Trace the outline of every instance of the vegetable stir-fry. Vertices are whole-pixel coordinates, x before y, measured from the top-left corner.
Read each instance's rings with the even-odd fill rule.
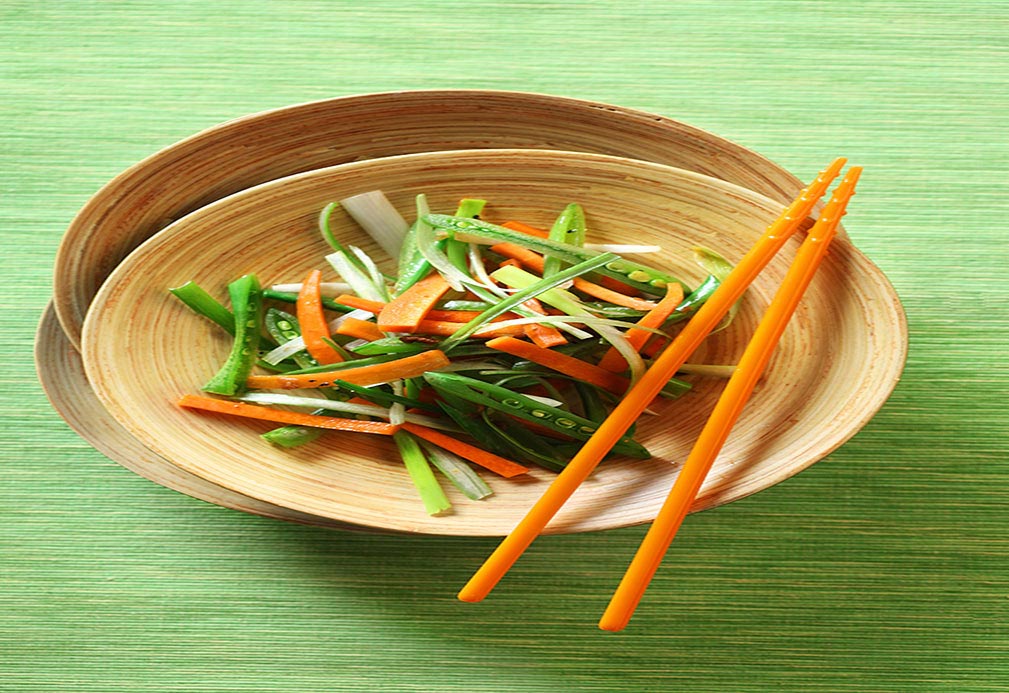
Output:
[[[187,395],[178,402],[183,407],[286,424],[262,435],[264,442],[288,449],[317,440],[327,429],[391,436],[428,514],[441,514],[452,508],[435,470],[471,500],[484,499],[493,493],[474,467],[507,478],[527,473],[532,465],[559,472],[668,341],[677,323],[690,316],[717,287],[729,263],[710,250],[696,249],[698,262],[713,273],[694,290],[662,270],[625,257],[659,250],[656,246],[590,245],[584,212],[578,204],[567,204],[548,231],[517,222],[493,224],[480,218],[485,201],[465,198],[453,215],[431,212],[423,195],[418,196],[415,222],[409,224],[380,192],[370,192],[329,205],[320,214],[320,231],[334,251],[325,258],[338,281],[327,281],[318,267],[296,282],[263,289],[251,274],[229,284],[230,310],[192,281],[170,290],[180,300],[234,337],[229,357],[202,390],[217,397]],[[396,261],[397,275],[389,276],[359,247],[342,245],[330,230],[330,218],[341,207]],[[634,427],[612,447],[611,455],[647,460],[651,453],[633,437]],[[673,378],[659,396],[674,399],[690,389],[690,384]],[[691,372],[726,376],[732,368],[700,365]]]

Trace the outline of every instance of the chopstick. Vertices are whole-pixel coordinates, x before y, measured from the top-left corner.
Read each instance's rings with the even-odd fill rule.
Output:
[[[785,328],[824,257],[861,173],[861,167],[852,167],[836,190],[801,246],[780,287],[764,315],[679,474],[664,504],[641,544],[599,623],[602,630],[619,631],[626,626],[700,489],[706,476],[763,372]]]
[[[488,594],[619,439],[710,332],[753,280],[795,232],[839,173],[846,160],[840,157],[823,171],[765,231],[763,235],[657,359],[551,484],[527,514],[487,559],[458,594],[460,601],[479,602]]]

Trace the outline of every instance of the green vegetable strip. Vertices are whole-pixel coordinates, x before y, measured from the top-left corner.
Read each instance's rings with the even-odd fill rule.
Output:
[[[472,310],[481,311],[485,310],[490,306],[486,302],[480,301],[454,300],[448,300],[438,305],[438,309],[451,310]]]
[[[411,408],[415,408],[433,412],[439,412],[438,405],[427,403],[408,396],[402,396],[372,387],[359,386],[340,380],[334,380],[333,386],[373,403],[387,408],[392,406],[392,404],[399,403]]]
[[[584,413],[586,418],[595,423],[600,424],[607,418],[608,413],[602,401],[596,388],[580,381],[575,381],[574,386],[581,400]]]
[[[223,328],[231,335],[235,335],[234,317],[229,310],[193,281],[189,281],[180,286],[168,290],[195,312],[209,319]]]
[[[472,500],[481,500],[493,495],[493,491],[479,475],[467,463],[457,456],[424,440],[417,440],[427,454],[429,461],[459,489],[468,498]]]
[[[485,449],[508,457],[513,451],[505,445],[490,431],[479,422],[480,413],[479,407],[472,402],[446,392],[440,392],[441,398],[437,404],[462,430],[476,441]]]
[[[395,337],[388,337],[366,343],[354,349],[352,353],[363,356],[368,356],[388,354],[410,355],[429,350],[435,345],[419,343],[412,343],[404,342]]]
[[[439,214],[427,214],[424,218],[427,223],[461,240],[472,240],[495,244],[503,242],[514,243],[548,256],[553,256],[569,264],[575,264],[601,255],[597,251],[532,236],[518,232],[477,219],[465,219]],[[640,291],[655,295],[664,295],[666,286],[673,282],[683,284],[685,293],[690,290],[680,280],[668,274],[617,256],[595,271],[619,280]]]
[[[508,389],[456,374],[430,372],[423,375],[426,381],[437,390],[489,407],[546,427],[579,440],[587,440],[599,426],[593,422],[558,408],[548,406]],[[622,454],[645,459],[650,457],[648,451],[638,443],[625,436],[618,441],[613,450]]]
[[[454,239],[450,238],[445,240],[444,251],[452,265],[464,273],[469,275],[468,256],[468,244]],[[462,199],[454,216],[461,218],[473,218],[478,217],[486,203],[484,199]]]
[[[584,226],[584,215],[579,204],[568,204],[555,221],[549,232],[549,240],[579,247],[583,245],[585,233]],[[544,266],[542,274],[544,278],[550,277],[560,271],[562,267],[562,261],[554,255],[547,255],[544,261]]]
[[[331,230],[330,221],[333,212],[340,206],[338,202],[334,202],[326,205],[321,212],[319,218],[319,229],[324,239],[335,251],[345,251],[344,246],[336,239]]]
[[[296,317],[284,311],[274,308],[269,308],[266,312],[264,319],[264,324],[268,333],[281,345],[301,336],[300,327]],[[290,356],[301,369],[319,365],[317,361],[306,352],[303,351]]]
[[[229,357],[215,376],[203,387],[204,391],[215,394],[233,396],[244,390],[246,380],[258,357],[258,348],[260,337],[260,318],[262,299],[259,282],[253,274],[243,276],[230,284],[228,288],[234,313],[235,337]]]
[[[614,256],[609,254],[602,254],[561,271],[548,278],[540,280],[519,291],[486,310],[461,327],[452,335],[444,340],[441,345],[441,349],[447,353],[451,349],[488,322],[520,305],[529,299],[553,289],[569,280],[589,272],[607,262]]]
[[[288,375],[295,375],[333,371],[368,366],[383,363],[390,361],[397,360],[401,355],[393,353],[394,354],[387,354],[379,355],[331,364],[324,364],[320,365],[287,372]]]
[[[407,470],[424,504],[426,512],[430,515],[438,515],[450,509],[451,504],[445,495],[415,438],[405,431],[397,431],[393,436]]]
[[[324,429],[302,426],[292,425],[280,427],[264,433],[260,437],[270,443],[285,448],[292,448],[309,443],[317,439],[324,433]],[[327,414],[327,410],[319,409],[312,412],[313,415]]]
[[[496,420],[491,417],[491,410],[485,409],[482,415],[484,425],[509,443],[522,459],[539,465],[547,469],[558,472],[562,471],[567,461],[557,455],[551,444],[507,417],[501,416]]]
[[[263,289],[262,294],[263,298],[274,300],[285,303],[294,304],[297,302],[297,294],[292,292],[283,292],[270,289]],[[323,306],[331,310],[344,313],[348,313],[356,309],[341,304],[330,298],[323,297],[321,300]]]
[[[455,214],[456,217],[463,218],[477,218],[482,212],[487,202],[483,199],[463,198],[460,202]]]

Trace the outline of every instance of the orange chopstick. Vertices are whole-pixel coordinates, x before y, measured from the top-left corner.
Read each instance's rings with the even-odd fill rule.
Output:
[[[721,319],[731,306],[807,217],[846,161],[839,158],[817,177],[764,233],[758,241],[652,365],[556,478],[517,526],[502,542],[458,594],[460,601],[479,602],[486,596],[620,438]]]
[[[686,461],[660,511],[641,544],[599,623],[602,630],[619,631],[626,626],[696,497],[705,478],[764,370],[784,330],[825,255],[861,172],[861,167],[852,167],[825,207],[800,248],[779,289],[760,322]]]

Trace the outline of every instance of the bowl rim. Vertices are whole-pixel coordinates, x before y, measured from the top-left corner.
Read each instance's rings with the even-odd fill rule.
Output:
[[[101,306],[107,295],[115,294],[118,277],[152,247],[167,241],[177,230],[205,216],[213,216],[218,208],[225,208],[242,200],[301,179],[326,176],[370,166],[380,161],[392,166],[401,161],[421,161],[456,156],[490,156],[504,154],[522,154],[537,157],[562,156],[587,162],[619,162],[639,168],[657,170],[700,181],[712,181],[736,195],[748,198],[766,207],[776,207],[779,203],[763,195],[737,185],[699,173],[652,162],[592,153],[549,150],[506,149],[452,150],[409,154],[337,165],[291,175],[269,181],[222,198],[181,218],[153,236],[132,252],[113,272],[100,289],[92,306]],[[862,429],[887,401],[899,381],[907,358],[908,340],[906,316],[898,296],[886,275],[847,239],[836,239],[876,281],[890,299],[887,308],[892,309],[896,329],[892,341],[898,349],[886,382],[877,381],[868,406],[862,406],[842,435],[836,436],[828,446],[819,449],[801,464],[777,469],[775,473],[761,477],[760,482],[745,493],[720,495],[715,502],[699,503],[692,511],[707,509],[738,500],[768,488],[797,474],[829,455]],[[115,405],[101,386],[100,372],[88,357],[92,351],[95,327],[94,311],[89,310],[84,327],[84,359],[89,378],[101,402],[126,430],[144,445],[177,466],[170,456],[151,446],[145,438],[136,434],[129,420],[125,420],[109,407]],[[319,516],[383,531],[409,532],[450,536],[503,536],[499,533],[452,533],[390,527],[332,515]],[[224,479],[210,479],[191,469],[185,469],[216,484],[261,501],[280,505],[277,501],[257,494],[254,489],[234,487]],[[598,527],[577,527],[553,531],[549,528],[546,533],[577,533],[637,525],[651,520],[644,518]],[[302,508],[292,508],[299,511],[313,513]]]

